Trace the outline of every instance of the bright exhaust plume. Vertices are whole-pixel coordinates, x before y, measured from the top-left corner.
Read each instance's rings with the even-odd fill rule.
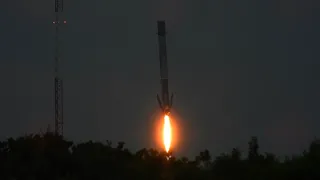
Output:
[[[166,152],[169,152],[171,146],[172,136],[172,129],[170,119],[171,118],[167,115],[164,116],[163,134],[163,141]]]

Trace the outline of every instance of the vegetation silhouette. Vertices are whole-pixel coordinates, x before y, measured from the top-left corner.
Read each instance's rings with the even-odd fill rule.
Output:
[[[97,180],[110,179],[114,180],[125,179],[154,180],[168,179],[173,180],[232,180],[236,179],[257,180],[311,180],[320,179],[320,144],[318,140],[314,140],[307,149],[301,155],[289,156],[282,162],[274,155],[270,153],[260,153],[258,141],[257,137],[252,137],[248,144],[249,149],[247,157],[243,157],[241,152],[236,147],[229,153],[224,153],[212,160],[209,150],[203,150],[192,161],[185,157],[179,158],[172,157],[172,152],[167,153],[158,151],[154,149],[142,149],[135,153],[130,152],[125,146],[125,142],[119,142],[116,146],[112,146],[112,142],[108,141],[104,143],[90,141],[85,143],[75,144],[51,133],[47,133],[42,135],[29,135],[15,139],[10,138],[0,143],[0,179],[35,180]]]

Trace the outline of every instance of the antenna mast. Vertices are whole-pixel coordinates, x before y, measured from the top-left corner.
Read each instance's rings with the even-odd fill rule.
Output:
[[[65,20],[61,22],[60,19],[60,15],[62,14],[63,10],[63,0],[55,0],[55,21],[52,22],[55,26],[55,58],[54,56],[55,61],[54,76],[55,76],[54,81],[55,101],[54,99],[55,107],[55,134],[58,135],[63,136],[63,82],[61,76],[59,72],[60,54],[60,44],[59,33],[60,25],[65,24],[67,24]]]

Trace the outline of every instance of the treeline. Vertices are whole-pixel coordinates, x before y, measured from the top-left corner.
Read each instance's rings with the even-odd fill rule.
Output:
[[[180,158],[176,158],[170,153],[160,152],[153,149],[143,149],[135,153],[131,152],[124,146],[125,142],[120,142],[114,145],[109,141],[103,143],[90,141],[85,143],[76,144],[61,137],[48,133],[43,135],[30,135],[14,139],[10,138],[4,142],[0,142],[0,179],[35,180],[56,180],[60,179],[71,180],[104,180],[102,179],[118,180],[122,179],[129,180],[158,180],[162,179],[179,180],[233,180],[237,179],[250,180],[320,180],[320,144],[315,141],[300,155],[287,157],[284,161],[280,161],[276,156],[270,153],[259,153],[259,147],[257,137],[252,137],[248,144],[248,155],[244,158],[238,149],[234,148],[230,153],[222,154],[216,158],[212,158],[208,150],[204,150],[192,160],[185,157]]]

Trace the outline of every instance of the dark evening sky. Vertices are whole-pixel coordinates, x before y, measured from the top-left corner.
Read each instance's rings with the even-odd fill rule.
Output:
[[[320,2],[316,0],[243,0],[239,1],[223,0],[89,0],[65,0],[65,17],[68,22],[61,34],[63,41],[63,67],[65,110],[65,137],[76,141],[97,140],[123,140],[131,150],[154,146],[152,135],[153,124],[159,110],[155,95],[160,92],[159,75],[158,46],[156,32],[156,20],[166,20],[168,35],[167,40],[170,90],[175,93],[173,118],[178,121],[180,133],[179,154],[194,155],[207,147],[214,155],[238,147],[245,151],[250,135],[256,135],[260,140],[262,151],[270,151],[280,155],[300,152],[316,136],[320,137],[320,92],[320,62],[320,32]],[[4,0],[0,7],[0,46],[1,50],[0,67],[2,85],[0,107],[0,138],[21,135],[45,129],[50,122],[53,126],[53,75],[54,27],[52,23],[54,16],[54,0]]]

